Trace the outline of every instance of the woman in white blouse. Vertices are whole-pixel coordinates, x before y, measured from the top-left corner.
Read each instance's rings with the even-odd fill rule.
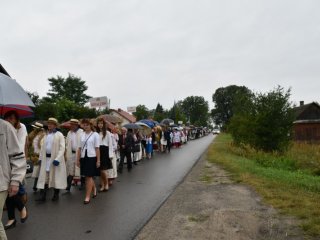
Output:
[[[85,176],[86,182],[86,194],[84,204],[90,204],[91,193],[93,193],[93,198],[97,197],[97,190],[93,178],[95,176],[100,176],[99,170],[100,164],[100,141],[98,132],[93,132],[93,128],[91,123],[89,119],[83,119],[81,122],[84,131],[81,136],[80,141],[80,146],[77,151],[77,164],[79,168],[80,166],[81,176]]]
[[[113,156],[113,144],[111,134],[107,129],[106,123],[103,118],[99,118],[96,120],[97,124],[97,132],[99,133],[100,147],[100,162],[101,160],[100,169],[100,188],[99,192],[104,192],[108,191],[109,187],[108,182],[108,171],[106,171],[113,168],[113,167],[111,159]]]

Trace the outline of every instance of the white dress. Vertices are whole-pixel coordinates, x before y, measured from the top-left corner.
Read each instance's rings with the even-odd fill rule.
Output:
[[[107,171],[108,175],[108,178],[117,178],[117,157],[116,153],[117,149],[117,141],[116,139],[117,135],[113,134],[111,134],[112,143],[113,155],[112,154],[111,160],[113,168],[112,169],[108,169]]]

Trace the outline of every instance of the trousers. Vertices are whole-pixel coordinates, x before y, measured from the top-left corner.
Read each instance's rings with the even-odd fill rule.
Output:
[[[7,191],[3,191],[1,192],[0,193],[0,219],[2,219],[3,211],[4,204],[6,200],[8,192]],[[0,240],[7,240],[7,237],[3,226],[2,221],[0,221]]]
[[[131,153],[130,151],[122,150],[120,152],[120,157],[119,170],[122,170],[123,168],[124,162],[124,158],[128,159],[127,160],[127,168],[130,169],[132,168],[132,160]]]

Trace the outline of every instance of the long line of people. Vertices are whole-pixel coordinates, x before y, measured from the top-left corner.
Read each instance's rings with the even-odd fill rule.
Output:
[[[145,159],[151,159],[156,151],[160,153],[170,153],[172,147],[180,148],[182,144],[187,142],[189,134],[188,130],[161,126],[157,126],[148,133],[140,132],[139,129],[114,128],[110,129],[103,118],[96,119],[94,124],[91,119],[83,119],[80,121],[76,119],[70,119],[70,128],[65,138],[62,132],[58,130],[59,124],[57,119],[52,117],[47,120],[46,127],[40,122],[34,122],[32,131],[28,136],[26,127],[20,122],[19,117],[16,112],[12,111],[5,114],[4,119],[10,123],[14,127],[19,144],[19,149],[34,162],[32,177],[34,179],[33,186],[33,192],[40,192],[36,201],[43,202],[47,201],[47,196],[49,189],[53,189],[52,201],[58,201],[62,190],[68,193],[72,193],[72,188],[79,185],[79,190],[85,189],[84,204],[89,204],[92,198],[97,197],[98,192],[107,192],[114,183],[114,180],[118,177],[118,173],[122,174],[125,163],[129,173],[133,169],[133,165],[137,165],[140,160]],[[26,222],[29,214],[26,207],[27,197],[23,180],[19,184],[18,194],[13,196],[9,195],[6,200],[6,205],[8,216],[8,222],[3,228],[7,230],[15,227],[17,222],[15,215],[15,209],[17,208],[20,214],[21,223]],[[97,188],[95,179],[100,177],[99,186]]]

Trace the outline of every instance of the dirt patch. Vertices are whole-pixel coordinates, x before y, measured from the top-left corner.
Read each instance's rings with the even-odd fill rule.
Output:
[[[208,163],[204,156],[184,181],[150,221],[142,230],[136,239],[139,240],[194,239],[200,240],[205,239],[220,240],[224,239],[229,240],[271,239],[269,240],[287,239],[294,240],[299,239],[303,239],[302,231],[297,227],[297,222],[292,218],[280,216],[273,208],[265,205],[261,202],[261,198],[249,187],[235,183],[230,180],[230,174],[216,165]]]

